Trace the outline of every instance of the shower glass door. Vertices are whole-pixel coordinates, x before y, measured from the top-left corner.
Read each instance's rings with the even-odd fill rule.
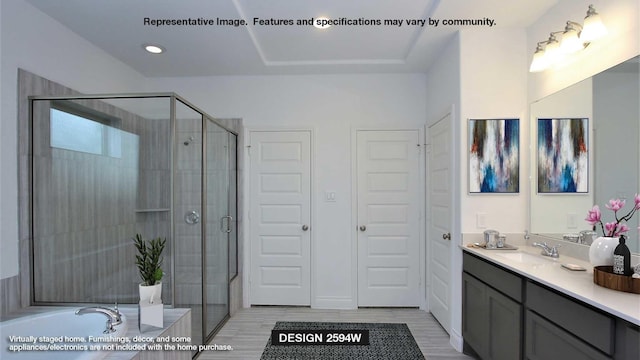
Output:
[[[205,229],[205,249],[206,253],[205,264],[205,301],[206,305],[205,336],[210,336],[229,314],[229,236],[235,224],[235,214],[230,213],[229,199],[230,187],[230,165],[229,158],[230,148],[228,131],[218,125],[210,119],[206,119],[205,155],[206,171],[206,213],[207,221]]]
[[[202,190],[203,150],[203,115],[180,101],[175,101],[174,171],[174,209],[175,287],[175,307],[192,308],[192,344],[202,344],[204,331],[203,316],[203,246],[202,239],[204,218],[206,214],[203,208]]]

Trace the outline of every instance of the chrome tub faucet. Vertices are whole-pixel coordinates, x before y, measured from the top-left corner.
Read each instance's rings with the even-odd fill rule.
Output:
[[[76,315],[80,315],[96,313],[102,314],[107,317],[106,328],[102,333],[108,334],[116,331],[114,326],[118,325],[122,323],[122,318],[116,303],[115,309],[111,309],[106,307],[98,306],[85,307],[77,310],[75,313]]]
[[[543,248],[541,254],[544,256],[548,256],[554,258],[558,258],[559,256],[558,249],[561,245],[560,244],[553,246],[548,246],[545,242],[541,243],[535,242],[531,246]]]

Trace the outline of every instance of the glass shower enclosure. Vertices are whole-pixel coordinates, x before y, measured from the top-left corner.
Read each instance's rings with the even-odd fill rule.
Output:
[[[163,303],[175,307],[189,307],[192,311],[192,344],[206,343],[229,316],[229,284],[237,259],[237,167],[237,134],[176,94],[145,94],[141,95],[104,95],[30,98],[31,189],[32,193],[31,214],[32,304],[92,303],[137,303],[140,279],[135,263],[135,249],[132,238],[139,233],[146,239],[167,238],[163,266]]]

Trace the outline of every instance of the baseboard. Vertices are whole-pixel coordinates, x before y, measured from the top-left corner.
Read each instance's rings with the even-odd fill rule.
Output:
[[[461,353],[463,352],[463,337],[452,329],[450,333],[450,343],[455,350]]]

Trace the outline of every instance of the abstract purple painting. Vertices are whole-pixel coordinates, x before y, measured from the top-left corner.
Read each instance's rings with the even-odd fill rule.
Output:
[[[469,119],[469,193],[519,193],[519,119]]]
[[[540,118],[538,120],[537,187],[538,193],[588,193],[588,179],[589,175],[588,168],[589,159],[588,154],[588,118]]]

